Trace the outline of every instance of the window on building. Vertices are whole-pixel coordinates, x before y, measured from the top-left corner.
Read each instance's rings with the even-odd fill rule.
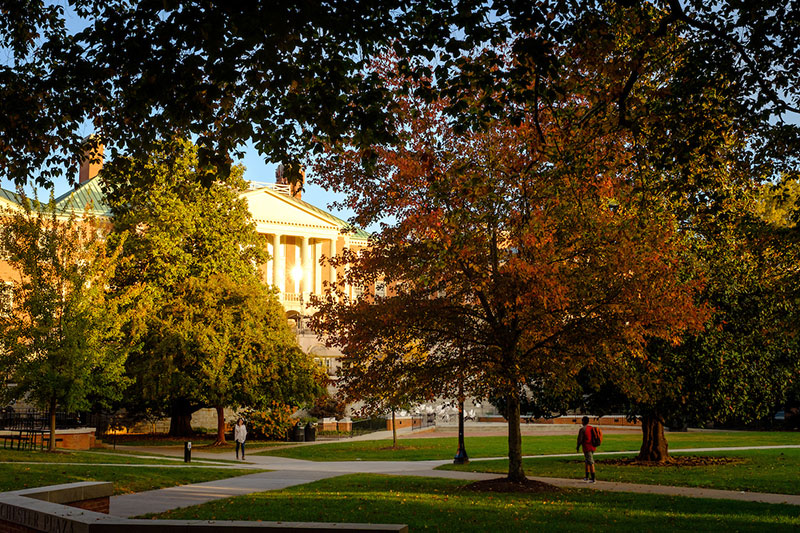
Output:
[[[386,286],[385,282],[381,281],[377,281],[375,287],[375,294],[376,298],[386,298]]]
[[[328,376],[334,375],[334,371],[335,371],[333,363],[333,358],[329,357],[315,357],[314,361],[318,367],[322,368]]]

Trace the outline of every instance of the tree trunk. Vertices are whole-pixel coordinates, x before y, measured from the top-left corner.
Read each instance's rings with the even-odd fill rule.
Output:
[[[56,448],[56,398],[52,397],[50,400],[49,425],[49,436],[48,451],[54,452]]]
[[[658,415],[643,415],[641,418],[643,439],[641,448],[638,456],[638,460],[663,463],[669,461],[668,446],[664,433],[664,428],[663,421]]]
[[[462,389],[460,384],[460,388],[458,402],[458,449],[454,459],[454,464],[466,464],[470,462],[465,448],[464,435],[464,398]]]
[[[393,448],[397,449],[397,436],[396,421],[395,410],[394,406],[391,410],[392,416],[392,428],[393,444]]]
[[[513,393],[507,397],[507,411],[506,416],[508,424],[508,455],[509,459],[508,476],[508,480],[514,482],[522,482],[527,480],[523,469],[522,460],[520,417],[520,404],[518,395]]]
[[[217,414],[217,434],[216,441],[214,442],[214,446],[226,444],[225,432],[224,409],[222,406],[217,406],[215,407]]]
[[[192,411],[189,402],[183,399],[178,399],[171,402],[171,415],[169,435],[176,437],[190,437],[192,434],[191,422],[192,416]]]

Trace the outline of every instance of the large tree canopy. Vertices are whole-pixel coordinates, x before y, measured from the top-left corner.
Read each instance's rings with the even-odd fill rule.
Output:
[[[0,400],[24,399],[49,409],[50,421],[49,450],[55,450],[56,407],[72,412],[89,408],[92,404],[105,405],[120,398],[125,387],[130,381],[124,374],[126,357],[138,341],[134,324],[141,321],[134,300],[139,290],[135,284],[111,295],[110,286],[118,264],[121,246],[108,246],[102,235],[107,231],[91,219],[58,213],[53,201],[46,205],[23,198],[19,209],[3,212],[0,218],[0,245],[8,254],[7,260],[18,274],[0,317]]]
[[[182,2],[73,0],[64,6],[41,1],[4,3],[0,29],[10,59],[0,69],[0,170],[3,176],[22,182],[37,174],[42,183],[69,169],[84,151],[81,131],[90,126],[113,152],[146,153],[152,141],[176,131],[198,136],[202,161],[215,161],[218,167],[230,162],[230,153],[251,140],[262,154],[274,160],[291,160],[320,140],[336,139],[342,132],[359,132],[352,140],[364,145],[387,138],[392,115],[385,83],[364,69],[375,55],[391,48],[403,59],[403,74],[436,82],[414,90],[429,101],[443,94],[451,103],[446,111],[465,127],[485,124],[493,118],[513,116],[507,103],[524,103],[528,109],[543,109],[564,95],[564,82],[588,66],[602,73],[608,83],[591,98],[596,113],[606,115],[611,125],[636,132],[644,128],[663,146],[664,164],[706,146],[716,133],[712,117],[699,111],[707,97],[724,99],[736,121],[758,136],[749,146],[761,175],[769,175],[777,167],[796,172],[798,127],[784,121],[799,109],[800,7],[784,0],[753,2],[690,0],[540,2],[431,0],[420,2],[338,0],[321,4],[237,2]],[[519,60],[505,69],[494,47],[510,43]],[[588,52],[579,63],[562,62],[563,51],[584,44]],[[473,87],[504,88],[476,103],[468,98]],[[673,73],[644,98],[641,89],[667,69]],[[65,22],[76,14],[82,18],[75,29]]]
[[[127,234],[122,251],[127,263],[117,271],[115,282],[120,288],[144,283],[151,310],[141,348],[129,359],[128,370],[137,380],[130,399],[140,396],[145,400],[167,404],[172,414],[172,433],[189,433],[191,413],[209,403],[208,396],[196,385],[203,382],[202,368],[197,362],[199,352],[183,358],[184,353],[165,347],[174,339],[173,328],[176,321],[180,322],[174,302],[182,298],[191,279],[207,282],[212,275],[224,275],[235,283],[250,283],[256,275],[256,268],[265,256],[263,244],[256,231],[246,204],[238,195],[245,186],[239,167],[207,188],[200,183],[196,148],[188,141],[177,139],[161,143],[146,159],[122,158],[104,167],[101,177],[107,200],[112,209],[114,229],[109,239],[113,242],[120,235]],[[191,313],[209,312],[192,309]]]
[[[177,285],[173,300],[166,304],[162,314],[165,322],[158,332],[162,341],[152,348],[159,356],[150,360],[161,364],[158,370],[179,373],[172,380],[180,380],[180,394],[216,409],[218,421],[217,443],[225,443],[224,407],[266,408],[274,402],[286,405],[297,406],[309,403],[322,392],[321,379],[311,358],[300,349],[285,317],[285,313],[274,291],[253,276],[246,280],[234,281],[226,274],[214,274],[204,278],[190,278]]]
[[[363,367],[419,374],[433,393],[448,393],[459,380],[473,396],[506,398],[509,433],[509,480],[522,480],[519,396],[522,387],[533,377],[554,373],[568,378],[595,360],[612,367],[643,356],[647,338],[673,342],[702,322],[704,308],[695,306],[692,295],[697,286],[680,259],[687,247],[665,194],[650,185],[660,174],[639,158],[629,137],[608,131],[579,92],[569,96],[563,105],[544,114],[525,113],[519,126],[495,121],[488,130],[464,132],[443,112],[449,101],[426,102],[398,92],[394,105],[399,143],[359,149],[348,143],[333,145],[315,161],[314,171],[329,184],[342,186],[363,222],[393,218],[373,235],[369,250],[341,254],[336,260],[347,266],[345,275],[322,304],[313,324],[344,350],[346,380],[364,378]],[[387,295],[348,300],[341,290],[347,284],[369,287],[380,281],[390,288]],[[391,60],[375,66],[378,73],[391,72],[399,64]],[[407,358],[407,346],[415,345],[422,357]],[[475,90],[476,101],[486,93]]]
[[[654,340],[647,345],[647,358],[632,361],[625,367],[586,369],[580,380],[584,395],[581,401],[596,413],[627,406],[629,414],[641,416],[644,437],[639,459],[646,461],[669,461],[664,425],[723,423],[728,421],[751,422],[770,415],[784,402],[798,378],[800,359],[798,355],[798,298],[796,284],[798,253],[797,243],[787,231],[753,216],[753,194],[743,191],[742,195],[723,215],[712,220],[697,220],[690,230],[694,234],[692,254],[695,269],[704,272],[705,288],[695,296],[712,310],[703,331],[689,335],[677,347]],[[779,208],[769,206],[776,198],[767,190],[760,210],[766,220],[779,219]]]

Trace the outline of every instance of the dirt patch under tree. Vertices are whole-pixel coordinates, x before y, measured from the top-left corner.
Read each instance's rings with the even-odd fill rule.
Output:
[[[560,492],[559,488],[549,484],[534,480],[528,479],[523,482],[514,482],[510,481],[506,478],[496,478],[494,479],[484,480],[471,483],[461,488],[462,491],[477,492],[518,493],[545,493]]]
[[[670,467],[692,467],[717,466],[742,463],[744,459],[733,457],[699,456],[672,456],[665,462],[660,462],[642,461],[636,458],[604,459],[597,462],[605,465],[621,466]]]

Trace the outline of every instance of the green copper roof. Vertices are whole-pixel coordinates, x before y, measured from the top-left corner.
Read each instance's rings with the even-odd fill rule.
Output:
[[[4,189],[0,188],[0,198],[12,203],[16,204],[20,204],[20,198],[18,194]]]
[[[106,203],[102,191],[99,178],[95,177],[81,185],[76,189],[68,192],[56,198],[56,207],[58,211],[65,212],[72,211],[78,214],[86,212],[96,216],[111,217],[111,209]]]
[[[278,192],[266,186],[265,189],[274,194],[301,208],[312,212],[321,217],[326,219],[335,224],[355,237],[361,239],[368,240],[371,234],[364,230],[357,228],[351,224],[317,207],[302,200],[289,195]]]
[[[57,211],[64,213],[73,212],[80,214],[87,212],[93,216],[112,217],[111,209],[105,201],[99,178],[95,177],[80,186],[76,189],[63,194],[55,199]],[[267,187],[266,190],[295,205],[300,208],[311,212],[333,223],[356,238],[368,240],[371,234],[361,229],[356,228],[346,221],[339,218],[326,211],[306,202],[291,196],[279,193]],[[0,198],[4,198],[11,202],[19,204],[20,200],[16,193],[0,188]]]

